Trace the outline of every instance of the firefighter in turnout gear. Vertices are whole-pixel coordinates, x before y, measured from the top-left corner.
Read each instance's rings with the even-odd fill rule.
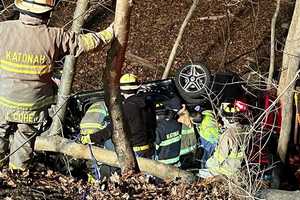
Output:
[[[104,102],[100,100],[100,102],[93,103],[88,109],[85,114],[81,121],[80,125],[81,143],[84,144],[96,143],[97,144],[104,144],[105,141],[111,137],[111,129],[110,125],[109,114]]]
[[[133,150],[138,157],[145,157],[149,158],[154,154],[153,144],[154,140],[156,123],[155,122],[156,119],[155,114],[155,108],[151,96],[143,92],[138,92],[140,85],[137,77],[133,74],[124,74],[120,79],[120,87],[121,93],[124,98],[122,106],[123,107],[125,120],[126,120],[129,127],[129,135],[128,137],[130,142],[133,147]]]
[[[68,54],[78,56],[83,52],[87,52],[112,41],[114,34],[112,26],[100,32],[95,33],[79,34],[72,32],[67,32],[60,28],[47,27],[47,23],[55,4],[55,0],[15,0],[15,5],[20,13],[19,20],[15,20],[0,22],[0,110],[1,114],[0,125],[0,153],[3,157],[8,150],[8,139],[11,134],[9,165],[11,169],[16,169],[25,170],[31,154],[34,138],[38,133],[42,131],[45,120],[48,118],[48,108],[54,101],[54,84],[51,79],[53,72],[53,65],[56,60],[60,60],[64,55]]]
[[[178,113],[181,107],[181,101],[176,97],[173,98],[162,103],[165,108],[166,113],[158,114],[157,117],[157,126],[156,131],[155,148],[156,150],[155,155],[155,159],[165,164],[175,165],[179,166],[180,162],[181,136],[181,124],[177,121]]]

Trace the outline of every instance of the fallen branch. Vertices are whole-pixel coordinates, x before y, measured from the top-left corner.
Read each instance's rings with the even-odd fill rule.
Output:
[[[199,2],[199,0],[194,0],[192,5],[185,19],[180,28],[180,29],[179,33],[175,42],[168,60],[168,62],[165,68],[165,70],[163,74],[162,79],[166,79],[168,77],[170,69],[174,61],[178,47],[180,43],[186,26],[187,26],[188,22],[192,16],[193,13],[197,6]]]
[[[209,20],[213,20],[213,21],[221,19],[227,17],[227,15],[219,15],[215,16],[211,16],[201,17],[197,19],[201,21]],[[234,15],[233,14],[229,14],[229,17],[233,17]]]
[[[126,59],[130,61],[131,62],[139,64],[150,69],[155,70],[157,69],[156,65],[147,60],[143,58],[128,52],[126,54]]]
[[[46,136],[40,136],[36,138],[35,144],[35,148],[34,146],[35,151],[44,151],[57,152],[61,153],[80,159],[91,159],[90,151],[88,146],[86,145],[79,144],[65,138],[57,136],[48,137]],[[137,158],[139,167],[141,171],[166,180],[172,180],[177,177],[181,178],[185,181],[191,182],[195,180],[195,177],[190,173],[179,169],[170,165],[166,165],[162,163],[153,160],[142,158]],[[98,147],[92,146],[92,150],[96,160],[102,163],[115,167],[119,167],[119,163],[116,155],[114,152]]]

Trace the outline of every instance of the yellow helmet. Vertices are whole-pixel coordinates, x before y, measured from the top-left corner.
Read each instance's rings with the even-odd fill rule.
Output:
[[[127,73],[123,75],[122,76],[120,79],[120,89],[124,91],[125,90],[135,90],[139,88],[138,79],[136,75],[128,73]]]
[[[16,7],[21,10],[37,14],[42,14],[52,10],[54,8],[55,4],[55,0],[15,0],[14,2]]]

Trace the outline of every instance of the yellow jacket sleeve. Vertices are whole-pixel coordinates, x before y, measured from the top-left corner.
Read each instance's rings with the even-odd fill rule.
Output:
[[[73,32],[63,32],[61,39],[61,48],[64,54],[70,54],[75,56],[75,57],[79,56],[82,52],[87,52],[93,50],[103,44],[107,44],[111,42],[112,41],[114,37],[114,33],[112,25],[110,26],[104,30],[96,33],[78,34],[77,34]]]

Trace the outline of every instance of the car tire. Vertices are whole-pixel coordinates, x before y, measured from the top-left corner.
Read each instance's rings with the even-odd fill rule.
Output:
[[[206,89],[210,87],[211,79],[211,74],[210,72],[205,65],[198,63],[199,64],[193,63],[189,64],[187,64],[183,66],[180,70],[177,71],[175,79],[175,84],[178,91],[180,95],[184,98],[184,97],[194,99],[199,99],[206,93]]]

